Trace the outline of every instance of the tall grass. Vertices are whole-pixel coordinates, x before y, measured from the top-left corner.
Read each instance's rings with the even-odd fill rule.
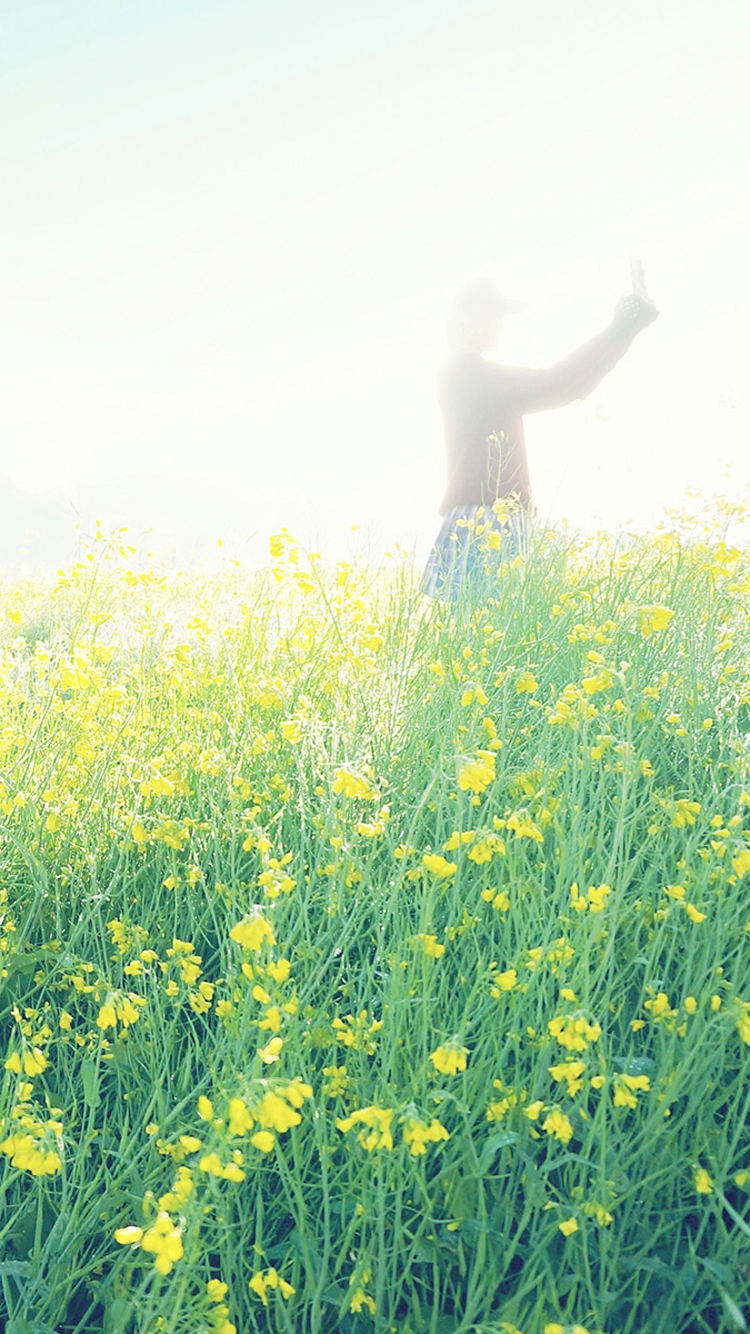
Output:
[[[306,556],[286,533],[273,540],[270,566],[255,574],[230,561],[221,575],[163,574],[102,539],[51,588],[30,583],[5,589],[0,738],[0,1018],[5,1065],[0,1096],[0,1311],[9,1334],[275,1331],[526,1334],[669,1334],[745,1330],[749,1296],[750,927],[747,738],[750,727],[750,552],[728,542],[722,512],[621,545],[541,536],[530,559],[501,567],[490,598],[451,609],[420,600],[408,560],[392,559],[383,571]]]

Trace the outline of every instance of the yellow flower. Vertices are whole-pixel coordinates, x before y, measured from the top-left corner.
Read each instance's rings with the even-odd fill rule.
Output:
[[[222,1162],[215,1151],[203,1156],[199,1162],[199,1169],[204,1172],[210,1175],[221,1177],[224,1169]]]
[[[525,693],[535,693],[538,688],[538,683],[533,675],[530,671],[523,671],[517,679],[515,685],[515,689],[518,694]]]
[[[280,1277],[274,1267],[266,1271],[254,1274],[248,1285],[251,1291],[261,1298],[264,1306],[268,1306],[267,1290],[278,1291],[286,1300],[293,1295],[295,1291],[294,1287]]]
[[[698,1168],[694,1173],[694,1184],[697,1192],[703,1194],[710,1194],[714,1187],[713,1181],[706,1169],[702,1168]]]
[[[272,946],[275,944],[275,937],[270,923],[261,914],[250,917],[246,917],[232,928],[229,934],[231,939],[245,948],[256,952],[260,950],[264,939]]]
[[[254,1125],[254,1118],[241,1098],[235,1098],[230,1101],[229,1108],[229,1130],[231,1135],[242,1136]]]
[[[354,1125],[361,1124],[364,1128],[358,1136],[360,1143],[369,1153],[381,1148],[393,1150],[393,1142],[391,1126],[394,1113],[392,1109],[383,1109],[373,1105],[359,1109],[346,1118],[337,1118],[336,1126],[343,1133],[347,1133]]]
[[[650,1080],[648,1076],[632,1076],[623,1074],[615,1076],[613,1083],[613,1100],[615,1106],[625,1106],[633,1108],[638,1104],[634,1094],[638,1091],[648,1091],[650,1087]]]
[[[744,848],[732,859],[732,866],[734,871],[738,878],[742,878],[750,869],[750,848]]]
[[[264,1095],[261,1101],[254,1110],[257,1118],[263,1128],[274,1129],[280,1133],[284,1133],[291,1127],[300,1124],[301,1120],[299,1113],[277,1094],[269,1090]]]
[[[328,1067],[323,1067],[323,1073],[327,1078],[328,1082],[323,1085],[323,1091],[326,1097],[332,1098],[340,1096],[344,1091],[348,1083],[348,1075],[346,1066],[337,1067],[335,1064]]]
[[[475,701],[483,707],[488,703],[488,698],[480,685],[471,682],[464,691],[461,697],[461,705],[465,708],[470,706]]]
[[[564,1144],[567,1144],[573,1136],[573,1127],[568,1117],[555,1108],[546,1118],[542,1125],[542,1129],[549,1135],[553,1136]]]
[[[491,993],[494,998],[498,998],[501,993],[511,991],[517,984],[517,972],[514,968],[505,971],[493,974],[492,981]]]
[[[273,1150],[275,1143],[275,1139],[271,1132],[266,1130],[262,1130],[255,1133],[250,1140],[254,1147],[265,1153],[269,1153]]]
[[[482,794],[496,777],[496,757],[494,751],[479,750],[475,759],[468,761],[459,769],[458,778],[459,788],[464,791],[471,791],[477,794]]]
[[[581,1014],[565,1016],[560,1016],[549,1021],[548,1027],[551,1035],[556,1038],[559,1044],[572,1051],[584,1051],[587,1044],[597,1042],[601,1034],[601,1026],[597,1023],[591,1023]]]
[[[674,615],[673,611],[665,606],[659,604],[640,608],[638,614],[638,621],[641,634],[645,637],[650,636],[652,632],[661,630],[665,628]]]
[[[409,1117],[403,1127],[403,1138],[413,1156],[420,1156],[426,1153],[425,1145],[430,1142],[438,1142],[449,1138],[449,1132],[434,1117],[429,1126],[420,1120]]]
[[[438,1047],[429,1057],[436,1070],[447,1075],[451,1075],[466,1069],[467,1063],[468,1049],[453,1042]]]
[[[455,874],[458,868],[456,863],[450,862],[442,856],[438,854],[425,854],[422,859],[422,863],[426,870],[437,878],[447,878]]]
[[[258,1049],[257,1053],[261,1060],[265,1064],[271,1064],[277,1061],[284,1041],[280,1037],[276,1036],[271,1039],[263,1048]]]
[[[341,766],[334,771],[333,791],[337,794],[341,793],[349,799],[370,800],[376,799],[379,795],[377,788],[365,777],[346,766]]]
[[[736,1011],[737,1017],[736,1022],[738,1032],[741,1038],[746,1044],[750,1045],[750,1004],[746,1003],[736,1002]],[[717,1009],[719,1006],[714,1006],[713,1001],[719,999],[717,996],[712,999],[712,1009]]]
[[[567,1061],[548,1067],[550,1073],[556,1082],[566,1082],[568,1095],[573,1098],[583,1085],[582,1076],[585,1070],[584,1061]]]
[[[445,946],[437,941],[437,937],[433,935],[419,934],[415,939],[421,944],[424,954],[429,957],[440,958],[445,951]]]
[[[144,1233],[141,1242],[142,1249],[155,1255],[154,1266],[163,1277],[170,1272],[174,1265],[184,1254],[182,1242],[182,1229],[174,1227],[171,1217],[167,1212],[160,1212],[154,1225]]]
[[[691,826],[695,824],[695,816],[701,812],[701,804],[695,801],[691,801],[686,799],[680,799],[675,802],[672,820],[673,827],[678,828],[686,827],[686,825]]]
[[[350,1299],[350,1310],[357,1312],[361,1311],[362,1307],[366,1306],[370,1314],[374,1316],[377,1309],[375,1301],[360,1287],[355,1290]]]
[[[202,1142],[198,1137],[188,1134],[184,1134],[179,1136],[180,1143],[187,1153],[193,1153],[198,1151],[202,1146]]]
[[[268,963],[267,972],[278,985],[289,979],[291,967],[290,961],[284,958],[274,962]]]
[[[507,822],[508,829],[514,832],[517,839],[527,837],[541,844],[544,840],[544,836],[538,824],[529,817],[528,813],[515,811],[509,816]]]
[[[582,686],[587,695],[592,695],[608,688],[613,684],[613,676],[609,670],[603,669],[598,674],[582,679]]]
[[[575,1218],[571,1217],[569,1219],[562,1221],[557,1225],[565,1237],[569,1237],[579,1230],[579,1225]]]
[[[12,1166],[30,1173],[35,1176],[54,1175],[62,1166],[61,1158],[57,1152],[45,1149],[32,1135],[17,1132],[0,1143],[0,1150],[10,1157]]]
[[[245,1174],[237,1163],[231,1162],[224,1167],[222,1174],[223,1179],[228,1180],[234,1183],[239,1183],[245,1179]]]
[[[35,1047],[30,1051],[26,1051],[23,1056],[23,1071],[27,1076],[32,1077],[44,1071],[48,1065],[48,1061],[39,1048]]]
[[[120,1245],[132,1245],[140,1242],[144,1234],[142,1228],[135,1226],[126,1226],[116,1230],[114,1234],[114,1238]]]

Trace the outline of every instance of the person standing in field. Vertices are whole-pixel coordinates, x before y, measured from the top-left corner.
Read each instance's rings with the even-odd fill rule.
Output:
[[[532,503],[523,421],[524,414],[564,406],[588,396],[627,351],[637,334],[657,319],[659,312],[647,292],[640,264],[633,262],[633,293],[619,299],[612,323],[577,350],[548,369],[503,366],[483,355],[496,347],[505,315],[521,308],[505,298],[491,281],[478,281],[466,286],[452,303],[449,319],[451,354],[438,377],[438,399],[444,421],[448,471],[447,487],[439,510],[444,519],[421,581],[421,592],[443,600],[455,600],[463,588],[476,591],[492,574],[492,562],[516,556],[527,535]]]

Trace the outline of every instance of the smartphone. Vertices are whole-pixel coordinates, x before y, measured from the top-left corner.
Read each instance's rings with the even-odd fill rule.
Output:
[[[639,296],[647,299],[648,297],[643,267],[640,260],[636,259],[631,256],[630,263],[632,286],[633,293]]]

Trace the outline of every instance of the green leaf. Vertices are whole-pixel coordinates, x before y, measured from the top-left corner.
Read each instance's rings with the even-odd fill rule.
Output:
[[[519,1138],[518,1132],[506,1131],[491,1135],[485,1143],[479,1161],[479,1171],[482,1176],[489,1168],[496,1155],[504,1148],[516,1144]]]
[[[86,1103],[92,1110],[96,1110],[101,1101],[99,1090],[99,1072],[96,1061],[87,1057],[82,1061],[82,1076],[84,1096]]]
[[[0,1277],[4,1276],[24,1278],[28,1277],[32,1271],[32,1267],[28,1261],[16,1261],[10,1260],[8,1261],[0,1261]]]
[[[730,1295],[723,1287],[719,1286],[719,1292],[721,1296],[727,1316],[737,1330],[743,1331],[747,1331],[748,1327],[744,1317],[741,1311]]]
[[[5,1334],[58,1334],[53,1328],[44,1322],[32,1319],[30,1320],[21,1315],[13,1315],[5,1327]]]
[[[724,1263],[708,1258],[699,1257],[700,1264],[722,1283],[730,1283],[734,1281],[734,1273],[731,1267]]]
[[[118,1297],[108,1304],[105,1310],[103,1324],[103,1334],[125,1334],[129,1324],[133,1307],[131,1303],[122,1298]]]

